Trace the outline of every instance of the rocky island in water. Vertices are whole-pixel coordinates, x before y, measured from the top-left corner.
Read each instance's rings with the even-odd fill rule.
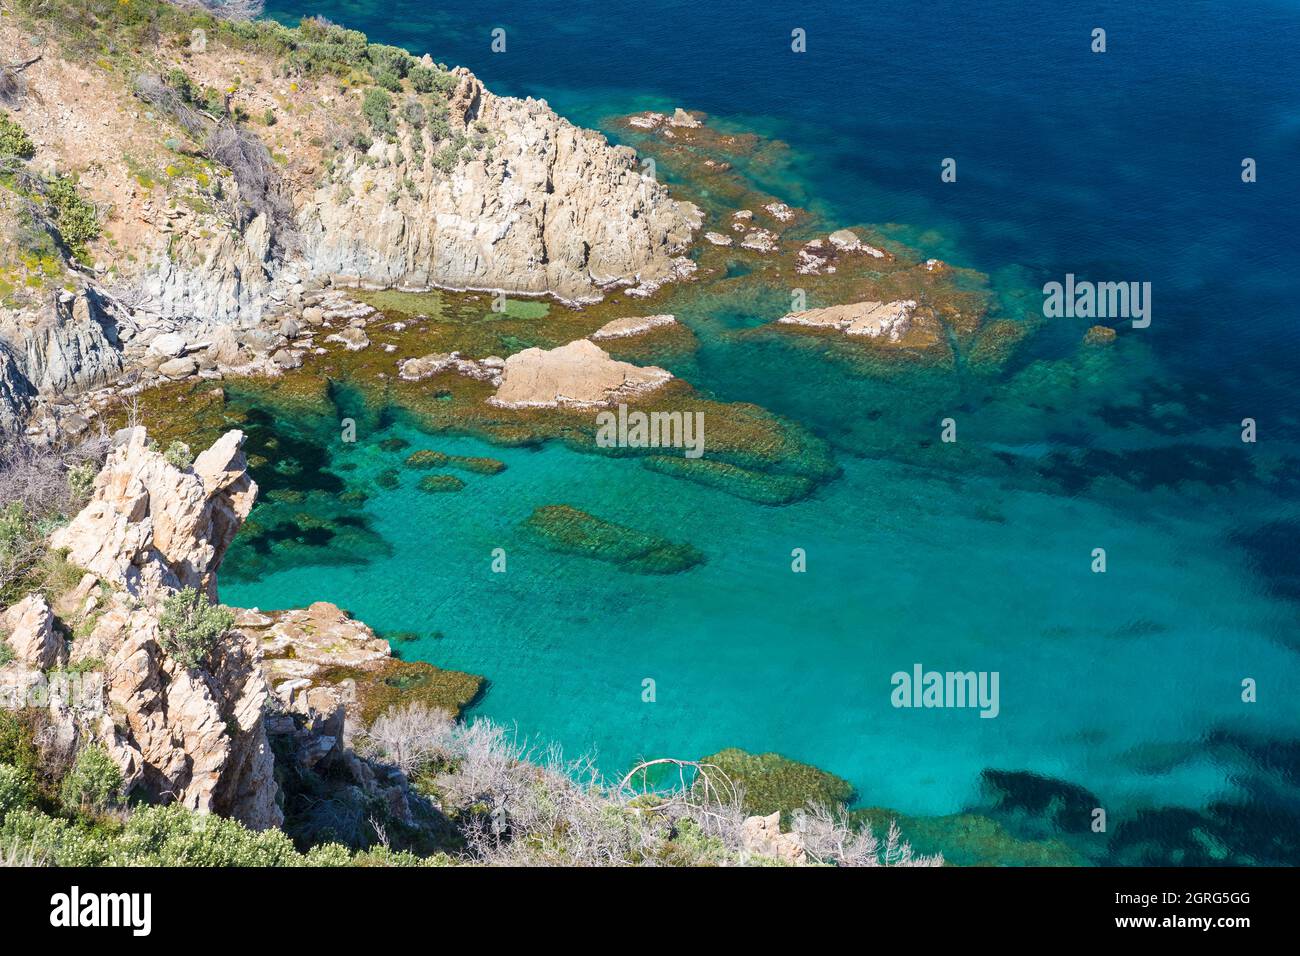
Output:
[[[1060,410],[1135,373],[1116,358],[1129,330],[1099,319],[1047,330],[1038,302],[977,270],[936,257],[899,226],[835,220],[819,200],[767,192],[784,146],[686,105],[610,118],[606,134],[572,124],[541,99],[495,95],[475,74],[314,16],[293,25],[225,16],[243,4],[213,2],[13,0],[0,23],[0,409],[0,856],[24,865],[1066,865],[1165,862],[1140,826],[1111,841],[1091,839],[1098,796],[1049,767],[1003,767],[995,751],[962,783],[979,797],[907,805],[821,754],[815,727],[798,753],[760,731],[738,740],[706,685],[655,679],[664,618],[724,647],[710,666],[778,697],[784,680],[744,654],[746,632],[726,633],[726,579],[757,609],[777,575],[801,575],[845,542],[808,543],[800,520],[836,528],[839,488],[881,503],[873,535],[946,507],[936,495],[975,472],[1017,501],[1094,481],[1038,446],[1034,428],[1069,430]],[[538,700],[604,714],[616,692],[631,710],[690,696],[692,735],[677,739],[668,723],[582,758],[606,728],[561,757]],[[951,440],[972,408],[1022,410],[1030,422],[980,448]],[[1222,862],[1263,862],[1259,848],[1233,845],[1227,815],[1188,821],[1185,847],[1211,846]],[[958,518],[977,529],[1016,519],[956,490]],[[593,671],[551,630],[569,625],[601,634]],[[930,483],[922,494],[860,479],[863,460]],[[1096,470],[1117,487],[1156,477],[1099,452]],[[770,554],[716,538],[764,523],[776,529]],[[809,604],[809,619],[853,635],[831,592]],[[889,673],[912,671],[911,657],[863,681],[874,706],[889,708]],[[698,732],[706,713],[719,714],[718,736]],[[880,614],[904,613],[881,587]]]

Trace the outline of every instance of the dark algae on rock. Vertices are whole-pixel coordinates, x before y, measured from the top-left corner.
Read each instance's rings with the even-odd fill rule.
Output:
[[[647,574],[670,574],[684,571],[705,561],[704,554],[689,544],[680,544],[596,517],[566,505],[549,505],[537,508],[524,523],[525,530],[547,549],[561,553],[576,554],[613,564],[623,570]]]

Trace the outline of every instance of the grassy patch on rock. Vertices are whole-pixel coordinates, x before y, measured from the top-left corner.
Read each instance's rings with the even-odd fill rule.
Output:
[[[484,688],[485,680],[480,676],[454,670],[442,669],[422,661],[405,661],[393,658],[372,669],[339,667],[327,668],[318,674],[320,682],[334,684],[350,679],[356,682],[359,709],[362,722],[368,725],[394,706],[417,703],[458,715],[477,698]]]

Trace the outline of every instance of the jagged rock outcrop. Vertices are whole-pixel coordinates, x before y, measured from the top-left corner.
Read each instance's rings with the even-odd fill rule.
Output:
[[[30,383],[22,373],[8,345],[0,339],[0,436],[15,434],[20,431],[31,408],[35,392]]]
[[[106,383],[120,374],[123,366],[120,347],[113,320],[100,298],[93,289],[85,288],[76,293],[64,292],[57,294],[48,320],[39,322],[24,338],[24,375],[38,392],[48,396],[79,392]]]
[[[607,286],[660,282],[681,274],[679,262],[702,218],[694,205],[672,200],[665,187],[639,171],[633,149],[611,146],[601,134],[575,126],[555,114],[542,100],[497,97],[464,68],[454,71],[459,82],[449,101],[452,133],[494,140],[477,151],[469,147],[448,173],[432,162],[440,147],[422,130],[423,148],[412,151],[403,144],[376,142],[365,158],[352,154],[341,157],[332,181],[322,186],[300,209],[299,222],[306,257],[313,269],[380,286],[445,287],[553,294],[573,302],[598,299]]]
[[[249,327],[260,322],[269,305],[268,294],[272,291],[273,271],[277,266],[271,256],[271,236],[266,216],[258,214],[238,233],[225,229],[210,236],[180,237],[166,256],[158,259],[141,282],[149,310],[162,316],[195,319],[200,327],[236,323]]]
[[[274,757],[266,735],[264,712],[271,693],[262,670],[258,640],[236,628],[220,638],[198,666],[188,667],[169,653],[161,622],[165,600],[176,589],[194,586],[216,600],[216,572],[226,551],[252,506],[257,490],[246,471],[241,432],[228,432],[182,472],[149,445],[144,429],[134,427],[115,435],[116,445],[94,485],[92,499],[72,522],[52,537],[51,546],[68,549],[68,560],[90,572],[63,602],[89,629],[73,643],[72,659],[83,664],[102,662],[103,692],[107,706],[89,731],[104,743],[123,771],[125,784],[157,800],[174,800],[192,809],[231,816],[255,828],[278,826],[283,818],[275,799]],[[32,596],[4,616],[15,635],[52,634],[53,618],[43,600]],[[49,666],[50,652],[26,655],[38,666]],[[23,648],[49,645],[24,636]]]
[[[62,636],[56,632],[53,614],[43,595],[31,594],[0,616],[0,639],[6,640],[17,660],[25,665],[41,670],[45,670],[55,666],[65,658],[64,642]]]
[[[508,357],[503,370],[501,384],[496,394],[488,400],[490,404],[508,408],[554,407],[580,408],[604,406],[630,400],[659,388],[673,378],[670,372],[655,366],[643,367],[615,360],[596,344],[586,339],[581,339],[548,351],[537,348],[529,348]]]
[[[95,483],[92,499],[74,520],[51,537],[53,547],[67,549],[69,561],[136,595],[147,595],[161,588],[194,587],[216,599],[216,574],[231,539],[252,507],[258,489],[246,472],[242,432],[231,431],[198,457],[191,468],[182,472],[149,446],[144,428],[133,428],[118,433],[112,453]]]
[[[74,292],[64,290],[50,295],[41,305],[15,312],[0,312],[0,433],[17,433],[37,400],[81,393],[116,379],[123,371],[123,357],[112,310],[91,286],[85,286]]]
[[[139,788],[156,798],[171,798],[189,808],[233,817],[257,829],[280,825],[283,817],[275,802],[274,759],[266,735],[262,712],[270,693],[260,669],[257,642],[236,631],[225,635],[202,668],[187,669],[164,652],[160,638],[158,604],[131,609],[118,595],[89,638],[99,648],[115,648],[103,671],[110,711],[101,720],[97,732],[122,769],[127,788]]]

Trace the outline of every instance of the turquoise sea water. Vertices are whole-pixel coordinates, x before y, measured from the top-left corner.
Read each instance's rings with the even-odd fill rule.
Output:
[[[1287,168],[1300,153],[1300,76],[1293,56],[1300,20],[1294,5],[1160,4],[1140,15],[1119,4],[1050,13],[999,3],[807,10],[775,4],[612,3],[590,12],[537,4],[442,4],[335,0],[271,6],[285,20],[309,11],[474,70],[500,92],[546,96],[559,111],[590,126],[638,108],[684,105],[789,143],[784,161],[747,170],[765,189],[815,209],[831,224],[876,223],[926,253],[988,272],[1009,307],[1064,273],[1153,282],[1154,324],[1101,354],[1076,348],[1085,322],[1050,326],[998,380],[934,372],[873,381],[786,343],[734,334],[781,314],[781,302],[680,299],[672,306],[701,339],[701,351],[672,370],[722,399],[752,401],[797,421],[831,443],[842,475],[802,503],[770,508],[564,446],[505,450],[466,437],[424,436],[400,417],[353,447],[336,443],[337,418],[273,423],[286,448],[313,472],[305,513],[330,512],[345,487],[371,495],[328,533],[242,540],[222,577],[224,601],[272,608],[332,599],[383,632],[420,632],[400,653],[487,676],[490,689],[474,710],[576,751],[594,750],[611,775],[641,756],[699,756],[727,746],[776,751],[846,776],[864,804],[929,816],[988,805],[983,770],[1027,771],[1088,789],[1112,819],[1106,862],[1297,862],[1300,813],[1300,580],[1296,324],[1289,298],[1300,216]],[[651,576],[541,549],[518,530],[534,507],[561,502],[704,551],[706,564],[677,575]],[[931,669],[1000,672],[1001,714],[892,708],[890,676],[919,662]],[[506,461],[502,475],[468,476],[460,494],[425,495],[409,470],[392,491],[373,482],[408,454],[380,449],[378,438]],[[959,421],[958,446],[938,446],[938,421],[949,414]],[[806,60],[787,52],[790,26],[809,30]],[[1111,52],[1087,54],[1088,31],[1107,26]],[[939,184],[938,160],[958,156],[958,184]],[[1240,157],[1258,158],[1260,182],[1240,184]],[[506,26],[510,52],[490,54],[488,30]],[[1237,423],[1258,418],[1261,442],[1244,446]],[[1258,703],[1242,703],[1242,678],[1259,681]],[[1094,547],[1107,549],[1107,574],[1090,573]],[[808,572],[791,573],[791,549],[807,550]],[[507,550],[508,573],[490,571],[496,547]],[[1032,809],[1034,789],[1028,777],[1016,798]],[[657,701],[642,702],[643,679],[656,681]]]

